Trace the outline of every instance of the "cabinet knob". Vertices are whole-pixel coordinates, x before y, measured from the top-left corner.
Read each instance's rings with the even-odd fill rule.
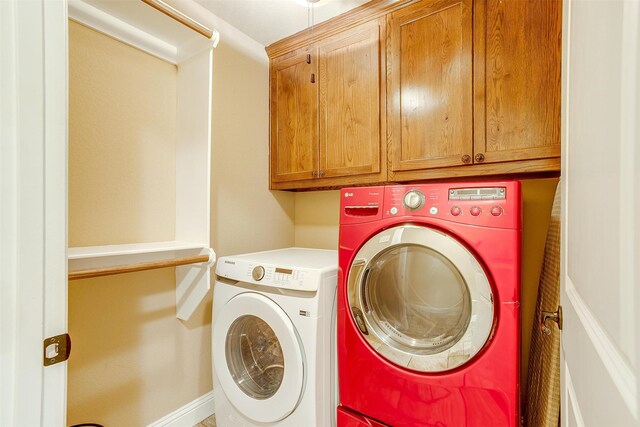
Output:
[[[318,172],[318,176],[320,177],[324,177],[325,175],[325,171],[322,171],[322,170]]]
[[[464,164],[469,164],[471,161],[471,157],[472,156],[464,154],[461,159]]]
[[[479,153],[475,155],[475,161],[478,163],[484,162],[485,158],[484,154],[480,153]]]
[[[318,177],[318,173],[317,171],[313,171],[312,174],[312,178],[316,178]]]

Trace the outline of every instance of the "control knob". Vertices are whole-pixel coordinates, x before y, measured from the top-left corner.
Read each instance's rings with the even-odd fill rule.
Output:
[[[472,216],[479,216],[481,213],[481,208],[477,206],[473,206],[472,208],[471,206],[470,212]]]
[[[422,192],[418,190],[411,190],[405,194],[403,202],[406,207],[411,210],[417,210],[423,207],[425,203],[425,198]]]
[[[501,216],[503,213],[503,209],[499,206],[495,206],[491,208],[490,212],[492,216],[497,217]]]
[[[260,266],[257,266],[253,268],[252,273],[252,277],[255,281],[259,281],[263,278],[265,274],[265,270],[264,267]]]

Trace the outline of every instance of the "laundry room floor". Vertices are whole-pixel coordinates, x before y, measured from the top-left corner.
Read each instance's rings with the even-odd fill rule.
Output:
[[[195,425],[194,427],[216,427],[216,424],[215,415],[213,415]]]

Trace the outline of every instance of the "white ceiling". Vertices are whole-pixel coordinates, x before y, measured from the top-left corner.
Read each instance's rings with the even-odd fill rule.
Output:
[[[307,28],[307,9],[305,0],[197,0],[195,1],[205,7],[216,15],[263,45],[268,46],[274,42]],[[370,0],[321,0],[315,8],[315,23],[321,22],[345,12],[365,3]]]

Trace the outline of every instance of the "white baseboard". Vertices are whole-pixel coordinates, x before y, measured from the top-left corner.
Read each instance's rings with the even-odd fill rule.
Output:
[[[214,414],[215,410],[214,399],[214,391],[211,391],[158,420],[148,425],[148,427],[192,427],[201,421]]]

